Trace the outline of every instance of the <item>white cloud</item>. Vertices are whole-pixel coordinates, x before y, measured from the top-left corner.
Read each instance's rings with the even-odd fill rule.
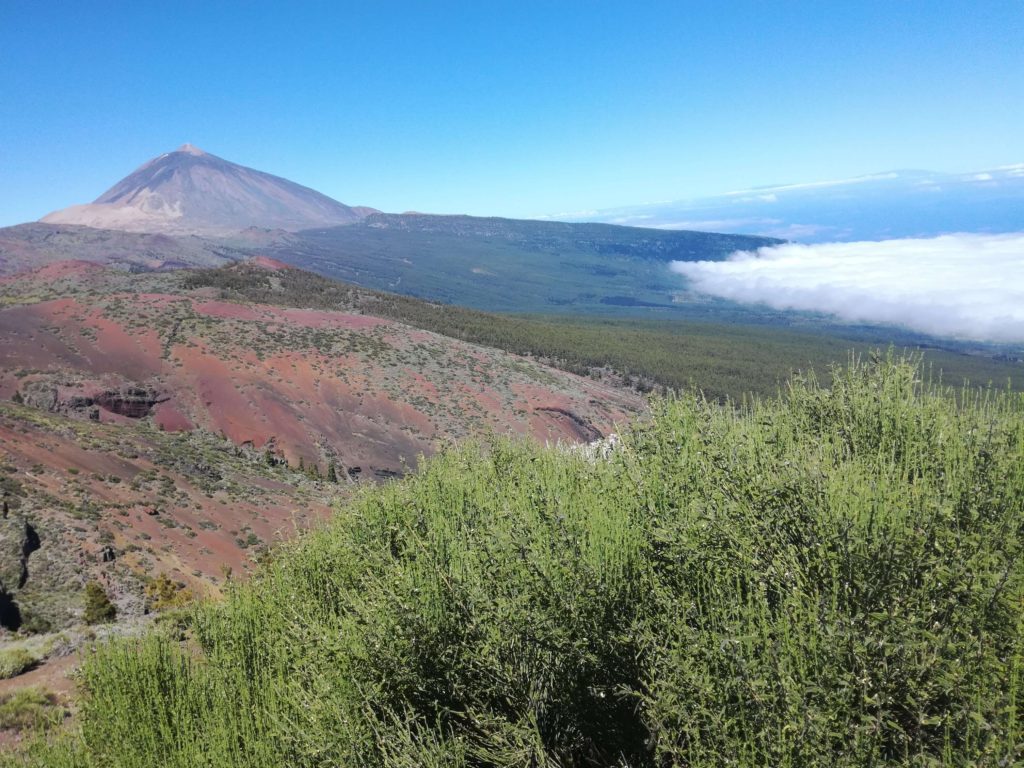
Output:
[[[553,220],[562,221],[576,219],[582,219],[591,218],[597,215],[600,211],[589,209],[574,211],[567,211],[551,214],[536,214],[528,217],[529,219],[536,220]]]
[[[633,215],[608,218],[607,223],[625,226],[644,226],[644,222],[654,217],[649,214],[642,215],[638,214]]]
[[[730,219],[695,219],[672,221],[665,221],[647,225],[653,228],[669,230],[686,230],[709,231],[735,231],[761,227],[773,227],[782,223],[780,219],[764,218],[732,218]]]
[[[824,239],[842,237],[849,234],[849,230],[831,226],[798,223],[782,224],[780,221],[779,225],[763,229],[759,234],[786,240],[800,240],[814,238]]]
[[[724,196],[764,194],[775,193],[781,191],[810,189],[858,184],[882,180],[890,180],[899,178],[899,174],[894,172],[868,175],[845,179],[789,184],[729,192]]]
[[[789,244],[733,254],[727,261],[672,262],[672,270],[688,277],[694,290],[741,302],[764,303],[775,308],[827,312],[849,321],[897,324],[935,335],[1005,342],[1024,342],[1024,233],[1001,235],[954,234],[935,238],[803,245]]]
[[[763,203],[774,203],[778,201],[778,196],[774,193],[768,193],[766,194],[760,194],[747,197],[736,197],[730,201],[734,204]]]

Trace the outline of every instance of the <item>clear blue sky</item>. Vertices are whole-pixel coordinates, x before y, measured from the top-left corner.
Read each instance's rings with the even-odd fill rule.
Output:
[[[32,220],[54,209],[91,200],[144,161],[188,141],[227,159],[293,179],[346,202],[400,210],[529,216],[711,194],[758,185],[826,179],[901,168],[964,172],[1024,160],[1024,2],[655,2],[366,2],[353,3],[101,2],[57,3],[0,0],[0,225]]]

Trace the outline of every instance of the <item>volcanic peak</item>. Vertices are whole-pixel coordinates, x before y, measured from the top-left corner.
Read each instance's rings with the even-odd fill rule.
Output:
[[[52,213],[42,219],[43,223],[83,225],[94,228],[156,233],[221,235],[232,234],[250,227],[296,231],[355,223],[364,218],[372,209],[352,208],[311,189],[282,178],[228,161],[186,143],[175,151],[163,154],[148,162],[114,185],[90,204],[76,206]]]

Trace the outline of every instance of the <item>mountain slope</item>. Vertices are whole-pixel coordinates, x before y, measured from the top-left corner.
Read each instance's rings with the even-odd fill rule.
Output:
[[[777,239],[691,231],[667,231],[607,225],[421,214],[383,214],[370,208],[346,206],[308,188],[222,159],[187,145],[150,161],[89,204],[51,213],[37,224],[0,231],[0,273],[64,258],[88,259],[152,269],[180,266],[213,266],[263,253],[294,265],[366,287],[489,310],[644,313],[677,308],[687,283],[668,269],[668,262],[723,259],[736,250],[748,250],[778,243]],[[114,245],[114,254],[96,246],[96,230],[121,232],[99,238]],[[143,235],[179,238],[153,243]],[[92,230],[67,232],[72,225]],[[142,239],[125,238],[126,231]]]
[[[177,236],[159,233],[131,232],[77,225],[34,222],[0,229],[0,275],[10,275],[61,261],[74,260],[103,264],[115,265],[135,271],[195,267],[212,267],[248,258],[252,252],[248,244],[240,238],[232,242],[194,236]]]
[[[217,603],[199,607],[188,642],[165,631],[98,650],[82,671],[89,694],[73,744],[41,745],[32,765],[79,766],[367,767],[680,766],[1020,766],[1024,757],[1021,733],[1024,602],[1024,401],[1004,394],[951,391],[921,383],[924,370],[895,360],[850,366],[831,390],[798,378],[779,395],[735,410],[688,398],[659,403],[650,422],[630,431],[601,459],[500,441],[448,450],[409,480],[361,496],[340,510],[327,526],[279,553],[256,578]]]
[[[101,580],[125,620],[143,612],[141,590],[148,577],[162,573],[200,594],[218,589],[228,569],[240,574],[250,567],[252,556],[277,541],[327,515],[331,499],[346,492],[345,486],[321,482],[282,463],[271,467],[260,453],[238,448],[222,437],[206,432],[177,432],[157,429],[149,418],[102,422],[0,399],[0,486],[8,515],[0,520],[0,628],[36,632],[48,626],[58,630],[75,622],[82,603],[81,593],[88,580]]]
[[[724,309],[750,316],[752,310],[687,294],[686,280],[668,268],[671,261],[719,260],[738,250],[749,250],[782,242],[776,239],[704,232],[670,231],[608,225],[415,214],[396,215],[373,213],[352,224],[291,232],[254,226],[235,232],[205,232],[200,235],[171,232],[147,233],[43,222],[0,229],[0,276],[70,258],[119,265],[135,271],[194,266],[218,266],[265,254],[292,265],[364,287],[492,311],[621,314],[647,315],[655,313],[713,318]]]
[[[891,328],[830,325],[823,320],[766,311],[760,317],[753,312],[722,318],[733,322],[709,322],[710,310],[701,320],[693,320],[681,309],[662,319],[651,318],[525,315],[498,314],[357,287],[296,268],[281,269],[282,263],[261,258],[217,268],[187,270],[180,279],[186,288],[215,290],[220,299],[365,314],[385,318],[471,343],[523,355],[580,375],[628,384],[641,391],[660,386],[683,390],[695,384],[708,398],[740,400],[748,395],[771,396],[793,371],[815,369],[827,381],[830,364],[847,357],[852,350],[867,358],[873,350],[890,345],[927,351],[927,362],[933,374],[950,384],[990,382],[1024,392],[1022,351],[1009,348],[947,342]]]
[[[173,152],[166,153],[150,161],[116,184],[91,204],[75,206],[49,214],[41,221],[53,224],[76,224],[98,228],[145,232],[224,234],[255,226],[293,231],[306,228],[347,224],[360,220],[368,209],[354,209],[313,190],[282,178],[227,161],[187,144]]]
[[[530,312],[600,312],[675,308],[687,282],[667,268],[670,261],[720,260],[737,250],[747,250],[782,242],[776,239],[704,232],[665,231],[609,225],[417,214],[373,214],[355,225],[304,231],[268,242],[263,251],[283,261],[335,278],[367,287],[493,311]]]
[[[531,434],[541,439],[590,439],[611,429],[620,418],[644,409],[639,397],[496,350],[479,347],[385,319],[351,312],[292,308],[219,300],[216,290],[185,288],[186,274],[129,274],[80,262],[59,264],[0,280],[0,397],[19,396],[48,410],[115,422],[148,418],[169,431],[202,429],[271,453],[293,464],[326,468],[331,461],[354,477],[386,477],[400,473],[447,439],[490,430]]]
[[[646,410],[641,396],[548,367],[530,360],[354,311],[306,309],[220,299],[216,289],[189,286],[188,271],[134,274],[85,262],[62,262],[0,280],[0,495],[13,517],[0,519],[0,627],[14,627],[36,614],[56,628],[73,623],[85,581],[101,577],[107,580],[124,616],[138,615],[144,574],[163,573],[198,587],[220,578],[219,563],[239,569],[256,549],[323,514],[327,498],[355,485],[398,477],[455,438],[511,432],[550,441],[588,441],[609,433],[618,423]],[[272,284],[287,266],[262,258],[248,263],[238,279],[267,273]],[[22,551],[20,535],[31,528],[32,553],[8,557],[4,545]],[[5,624],[4,599],[17,605],[22,617]],[[317,478],[337,480],[323,487]]]

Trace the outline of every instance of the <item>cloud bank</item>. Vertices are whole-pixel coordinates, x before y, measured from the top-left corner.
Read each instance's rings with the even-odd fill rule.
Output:
[[[1024,342],[1024,232],[1005,235],[956,234],[932,238],[802,245],[790,244],[734,254],[726,261],[672,262],[672,270],[690,279],[693,290],[740,302],[763,303],[775,308],[828,312],[848,321],[895,324],[938,336],[1001,342]]]

